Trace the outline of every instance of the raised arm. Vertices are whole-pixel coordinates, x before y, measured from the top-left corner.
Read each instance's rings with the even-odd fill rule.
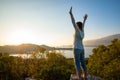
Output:
[[[83,23],[83,28],[84,28],[86,20],[87,20],[88,15],[86,13],[85,16],[82,18],[84,18]]]
[[[73,25],[76,30],[76,25],[75,20],[72,13],[72,7],[71,7],[69,12],[71,19]]]

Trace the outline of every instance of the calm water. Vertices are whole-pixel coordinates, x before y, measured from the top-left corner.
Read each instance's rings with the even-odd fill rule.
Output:
[[[63,54],[66,58],[73,58],[73,51],[71,50],[65,50],[64,49]],[[94,47],[85,47],[85,57],[90,57],[88,56],[92,54],[92,49],[96,48]]]
[[[67,58],[73,58],[73,50],[59,50],[62,54],[64,56]],[[85,47],[85,57],[90,57],[88,56],[92,54],[92,49],[96,47]],[[28,54],[10,54],[10,56],[20,56],[24,58],[28,58],[32,55],[30,54],[26,55]],[[43,56],[45,56],[44,54]]]

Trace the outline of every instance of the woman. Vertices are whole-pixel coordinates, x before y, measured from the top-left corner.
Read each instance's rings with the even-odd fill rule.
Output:
[[[74,38],[74,56],[76,69],[79,79],[79,80],[83,79],[82,80],[86,79],[84,80],[87,80],[87,70],[86,65],[84,59],[85,59],[84,56],[84,50],[83,41],[82,43],[84,36],[84,28],[85,22],[87,18],[87,14],[85,14],[83,22],[84,23],[80,22],[76,22],[75,24],[75,20],[72,13],[72,8],[71,6],[70,10],[69,14],[70,13],[72,23],[75,29]],[[84,78],[82,77],[83,73],[82,74],[82,70],[83,68],[84,74]],[[82,66],[82,69],[81,68]]]

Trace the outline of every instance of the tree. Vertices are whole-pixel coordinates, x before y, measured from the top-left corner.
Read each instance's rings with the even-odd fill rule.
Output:
[[[53,52],[48,52],[46,53],[47,57],[45,58],[38,58],[34,57],[30,58],[25,58],[27,59],[20,57],[13,57],[6,54],[4,56],[1,52],[0,55],[0,79],[3,80],[23,80],[27,77],[31,77],[36,79],[51,80],[68,80],[70,78],[70,74],[72,73],[74,69],[74,65],[73,60],[69,60],[64,57],[64,56],[60,54],[62,53],[58,53],[55,51],[51,51]]]
[[[90,72],[94,75],[99,76],[105,79],[106,80],[118,80],[120,79],[119,75],[120,77],[120,40],[116,39],[114,40],[113,40],[111,44],[107,46],[102,45],[98,46],[98,48],[93,49],[93,53],[88,60],[88,66],[87,64],[88,68],[89,72]]]
[[[71,69],[67,66],[72,66],[70,65],[69,65],[66,58],[60,54],[58,53],[52,52],[48,53],[50,52],[47,53],[46,64],[41,68],[40,75],[43,80],[68,80],[70,77],[70,73],[72,69]]]

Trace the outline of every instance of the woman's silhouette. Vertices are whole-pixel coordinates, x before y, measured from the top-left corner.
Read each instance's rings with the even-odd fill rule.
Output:
[[[79,79],[79,80],[83,79],[82,80],[86,79],[84,80],[87,80],[87,69],[84,59],[85,59],[84,56],[84,50],[83,41],[82,43],[84,36],[84,28],[85,22],[88,16],[87,15],[86,13],[84,17],[83,23],[81,22],[75,22],[75,20],[72,13],[72,7],[71,7],[69,12],[71,17],[71,20],[75,30],[74,37],[74,52],[73,50],[74,54],[74,57],[76,69]],[[84,77],[80,76],[84,74]],[[83,68],[81,70],[81,66]],[[83,72],[82,74],[82,70],[83,69]]]

